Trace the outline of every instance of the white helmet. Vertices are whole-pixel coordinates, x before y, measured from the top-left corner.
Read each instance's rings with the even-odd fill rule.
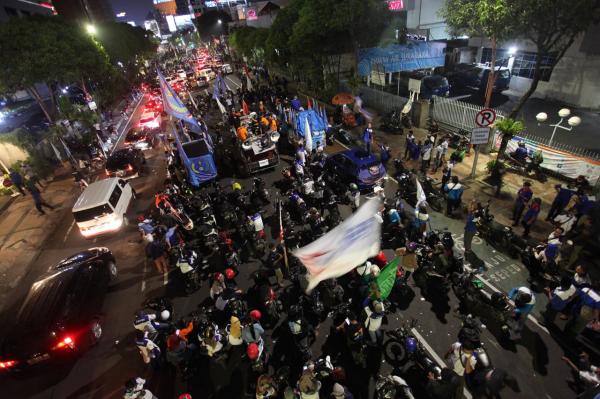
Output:
[[[163,320],[168,320],[170,317],[170,312],[168,310],[164,310],[160,313],[162,321]]]

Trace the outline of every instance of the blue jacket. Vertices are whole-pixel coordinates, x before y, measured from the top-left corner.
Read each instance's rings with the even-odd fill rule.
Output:
[[[554,204],[561,206],[566,206],[568,203],[572,195],[573,195],[573,191],[561,187],[554,200]]]
[[[457,201],[461,199],[464,190],[463,186],[459,183],[453,184],[455,183],[447,183],[444,187],[444,192],[446,192],[449,200]]]
[[[474,223],[474,218],[473,214],[469,213],[467,219],[467,221],[465,227],[465,231],[468,232],[477,232],[477,226],[475,222]]]

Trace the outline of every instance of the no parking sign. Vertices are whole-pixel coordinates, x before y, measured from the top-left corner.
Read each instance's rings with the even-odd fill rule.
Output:
[[[496,113],[493,109],[487,108],[478,112],[475,119],[475,123],[480,127],[488,127],[493,124],[496,119]]]

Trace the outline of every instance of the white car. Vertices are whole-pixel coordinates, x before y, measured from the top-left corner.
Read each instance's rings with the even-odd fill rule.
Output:
[[[205,68],[201,70],[200,70],[198,74],[199,77],[204,77],[208,80],[211,80],[215,78],[216,76],[215,72],[210,68]]]
[[[230,64],[225,64],[223,65],[222,65],[221,69],[224,75],[225,74],[232,74],[233,72],[233,70]]]
[[[132,200],[135,196],[135,192],[129,183],[125,180],[117,178],[109,178],[91,183],[78,198],[72,209],[73,215],[82,235],[86,238],[92,237],[106,233],[117,231],[123,226],[128,224],[128,220],[125,215]]]

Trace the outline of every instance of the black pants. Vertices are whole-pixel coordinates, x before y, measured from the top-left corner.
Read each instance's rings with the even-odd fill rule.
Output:
[[[460,202],[459,200],[455,200],[447,198],[447,215],[450,216],[452,215],[455,209],[459,206]]]
[[[523,237],[528,237],[533,223],[530,224],[523,221],[522,224],[522,225],[524,228]]]
[[[512,220],[513,218],[514,225],[518,224],[521,217],[525,208],[525,204],[519,201],[517,201],[514,206]]]
[[[552,220],[565,209],[565,205],[557,203],[555,200],[552,204],[550,209],[546,218],[546,220]]]
[[[54,207],[48,204],[43,200],[39,200],[41,201],[35,201],[35,206],[38,211],[42,214],[46,214],[45,213],[42,207],[46,207],[50,209],[54,209]]]

